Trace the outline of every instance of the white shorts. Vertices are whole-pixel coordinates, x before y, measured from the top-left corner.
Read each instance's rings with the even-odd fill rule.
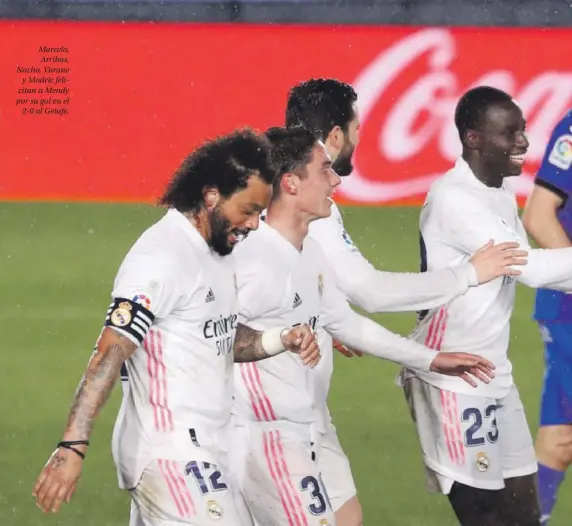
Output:
[[[130,491],[132,500],[131,509],[130,526],[204,526],[216,524],[222,526],[252,526],[252,520],[240,495],[229,482],[227,473],[222,473],[216,465],[200,461],[181,462],[170,460],[154,460],[149,463],[136,487]]]
[[[531,436],[523,406],[515,385],[504,398],[498,399],[476,396],[442,390],[413,376],[405,381],[404,390],[417,430],[426,467],[428,490],[448,494],[455,481],[468,486],[489,490],[503,489],[505,479],[532,474],[538,470]]]
[[[319,441],[319,449],[317,453],[318,468],[322,476],[333,511],[336,512],[347,502],[358,494],[357,493],[355,484],[349,461],[343,450],[338,438],[336,429],[330,422],[326,434],[321,435]]]
[[[233,475],[255,522],[259,526],[335,526],[335,519],[316,461],[316,444],[312,445],[311,427],[283,422],[255,422],[235,423],[233,434],[233,454],[231,465]]]

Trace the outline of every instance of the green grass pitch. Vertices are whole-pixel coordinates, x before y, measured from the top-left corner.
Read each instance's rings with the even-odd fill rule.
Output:
[[[59,515],[44,515],[36,508],[31,493],[34,480],[61,435],[71,398],[87,361],[107,308],[112,281],[121,259],[137,236],[163,212],[152,207],[117,205],[0,203],[0,294],[1,371],[0,424],[0,526],[62,525],[69,526],[116,526],[128,524],[128,496],[118,490],[110,452],[111,431],[119,401],[119,387],[97,422],[78,493]],[[426,494],[418,445],[402,394],[393,381],[397,366],[368,358],[348,359],[337,355],[330,405],[341,439],[353,467],[366,525],[403,526],[439,526],[456,524],[445,498]],[[398,208],[345,208],[344,213],[347,229],[364,254],[379,268],[400,271],[416,271],[418,267],[417,229],[418,209]],[[543,368],[541,339],[530,316],[534,293],[519,286],[513,322],[511,356],[531,427],[535,431]],[[566,526],[572,513],[570,484],[564,483],[552,526]],[[375,317],[391,329],[406,335],[414,324],[414,314],[392,314]]]

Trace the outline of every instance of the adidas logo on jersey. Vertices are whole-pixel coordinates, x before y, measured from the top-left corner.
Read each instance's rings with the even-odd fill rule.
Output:
[[[211,302],[215,300],[215,296],[212,290],[212,288],[209,288],[209,290],[206,296],[205,302],[207,303]]]
[[[300,294],[296,293],[293,302],[293,307],[294,309],[298,307],[302,304],[302,300],[299,295]]]

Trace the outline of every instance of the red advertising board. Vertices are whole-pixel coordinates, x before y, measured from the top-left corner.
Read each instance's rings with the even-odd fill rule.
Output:
[[[451,114],[458,98],[466,89],[479,84],[495,85],[511,93],[527,115],[530,147],[524,176],[519,179],[519,193],[527,194],[552,127],[572,104],[572,55],[565,52],[572,47],[572,30],[323,26],[140,24],[1,21],[0,30],[2,43],[0,97],[0,199],[38,200],[153,201],[182,159],[206,138],[246,125],[261,129],[282,123],[288,87],[302,80],[317,76],[335,77],[353,84],[357,91],[362,122],[361,139],[355,155],[355,172],[345,180],[338,201],[371,205],[420,202],[432,180],[451,166],[460,150]],[[69,70],[64,83],[69,90],[66,113],[23,113],[24,105],[15,102],[33,96],[20,93],[26,75],[17,68],[44,67],[40,62],[43,46],[63,48]]]

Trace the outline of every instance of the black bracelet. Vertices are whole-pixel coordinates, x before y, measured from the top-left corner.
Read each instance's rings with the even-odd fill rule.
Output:
[[[75,445],[89,445],[89,441],[85,440],[80,440],[76,441],[62,441],[58,443],[57,447],[59,448],[63,448],[71,450],[83,459],[85,459],[85,454],[79,450],[73,447]]]

